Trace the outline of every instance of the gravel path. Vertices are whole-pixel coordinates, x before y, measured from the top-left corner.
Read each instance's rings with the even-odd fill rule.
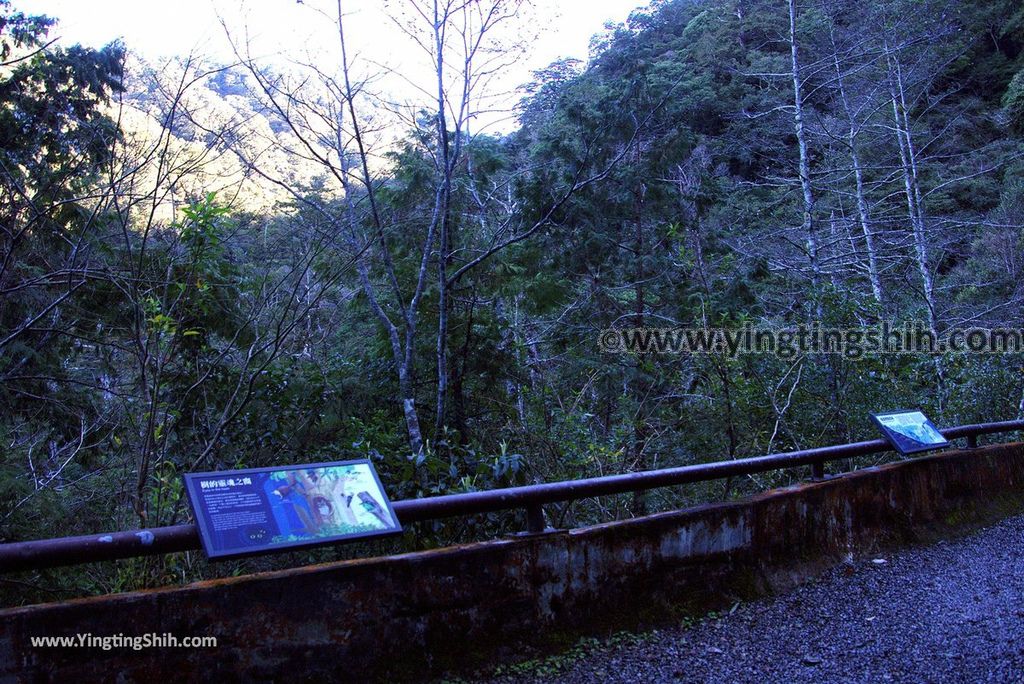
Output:
[[[704,620],[694,626],[660,630],[616,643],[606,643],[512,669],[516,673],[499,676],[494,682],[713,682],[1019,682],[1024,682],[1024,516],[1012,518],[961,539],[902,551],[879,558],[858,559],[784,595],[738,606],[731,614]]]

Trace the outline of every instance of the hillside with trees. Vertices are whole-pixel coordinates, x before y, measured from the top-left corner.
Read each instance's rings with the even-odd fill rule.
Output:
[[[289,71],[252,56],[231,26],[237,60],[213,65],[187,56],[160,66],[145,63],[119,42],[99,50],[50,43],[54,19],[24,15],[8,0],[0,4],[0,542],[179,524],[190,519],[180,476],[187,472],[371,457],[393,500],[759,455],[875,437],[869,412],[919,406],[942,425],[1024,417],[1024,378],[1021,354],[714,355],[606,353],[597,338],[607,327],[766,328],[810,324],[849,329],[917,321],[935,335],[966,326],[1022,328],[1024,233],[1024,11],[1016,0],[881,0],[658,0],[594,39],[590,61],[561,60],[536,73],[518,106],[516,130],[500,135],[478,132],[476,122],[490,104],[484,86],[505,64],[521,1],[410,1],[401,26],[432,63],[434,76],[414,108],[394,106],[347,44],[341,3],[309,18],[334,24],[339,39],[330,58]],[[297,562],[294,556],[209,565],[196,553],[1,578],[7,604],[167,584]],[[549,523],[568,526],[742,495],[787,482],[778,475],[551,507]],[[374,549],[418,548],[520,530],[510,515],[419,525]],[[300,553],[303,562],[361,552],[348,548]]]

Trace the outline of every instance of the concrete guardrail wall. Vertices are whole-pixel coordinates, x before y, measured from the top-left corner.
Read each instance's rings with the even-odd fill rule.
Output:
[[[789,587],[846,558],[905,543],[922,541],[1024,510],[1024,444],[1008,444],[921,458],[772,491],[746,499],[573,530],[552,532],[389,557],[355,560],[157,590],[114,595],[0,611],[0,682],[49,680],[66,681],[178,681],[185,678],[240,680],[299,679],[416,679],[522,653],[525,645],[548,646],[581,634],[628,627],[699,612]],[[46,648],[32,646],[32,636],[173,634],[177,637],[216,636],[217,648]]]

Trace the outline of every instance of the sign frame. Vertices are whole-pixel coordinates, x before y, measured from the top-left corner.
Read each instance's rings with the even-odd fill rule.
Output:
[[[204,551],[209,560],[229,560],[296,550],[317,548],[351,542],[392,537],[403,534],[403,529],[385,489],[370,459],[355,459],[350,460],[231,470],[183,473],[185,492],[196,524]],[[266,543],[252,548],[236,547],[224,550],[214,544],[207,511],[203,504],[201,484],[203,480],[244,478],[263,473],[306,471],[318,469],[362,465],[367,466],[379,497],[375,500],[389,515],[393,525],[380,530],[333,535],[270,544]]]
[[[948,448],[951,444],[925,414],[921,409],[900,409],[874,413],[871,413],[871,417],[885,438],[896,451],[903,455],[908,455]],[[894,430],[884,424],[881,419],[890,416],[905,415],[908,414],[919,414],[923,419],[923,425],[935,431],[944,441],[926,443]]]

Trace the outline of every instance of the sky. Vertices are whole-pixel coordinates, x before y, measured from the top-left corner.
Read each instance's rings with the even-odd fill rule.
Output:
[[[221,21],[229,28],[239,43],[247,36],[253,53],[270,60],[318,61],[331,59],[337,44],[335,29],[317,10],[332,12],[337,6],[327,0],[13,0],[14,7],[29,14],[46,14],[59,20],[56,33],[64,44],[82,43],[96,48],[121,37],[129,48],[151,61],[192,52],[229,63],[232,53]],[[508,92],[529,81],[532,73],[563,57],[587,58],[590,37],[602,31],[606,22],[621,23],[635,7],[646,4],[645,0],[534,0],[514,22],[506,24],[506,39],[520,39],[528,45],[527,53],[502,69],[502,75],[491,86],[495,92]],[[385,86],[397,99],[416,100],[416,84],[430,82],[428,63],[422,50],[401,32],[390,16],[400,16],[407,0],[345,0],[349,53],[362,61],[365,72],[391,72],[401,76]]]

